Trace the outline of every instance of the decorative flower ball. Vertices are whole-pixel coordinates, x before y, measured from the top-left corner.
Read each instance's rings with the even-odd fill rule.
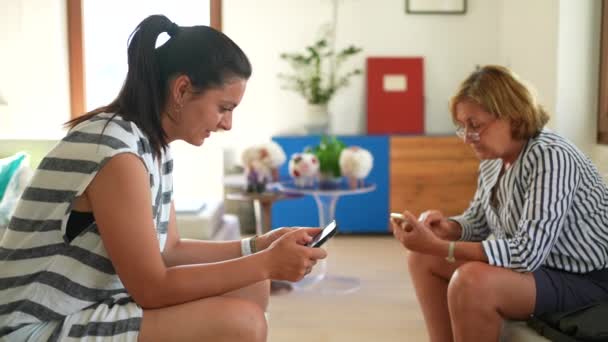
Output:
[[[258,176],[263,178],[260,182],[278,181],[278,168],[286,161],[286,156],[282,148],[276,142],[266,142],[268,143],[259,144],[251,146],[244,150],[242,154],[242,163],[248,175],[253,170]]]
[[[295,184],[302,187],[313,186],[318,177],[320,164],[319,161],[315,155],[311,153],[294,153],[290,159],[288,167],[290,176],[294,178]]]
[[[286,160],[286,155],[284,151],[280,145],[275,142],[271,141],[259,146],[262,156],[262,161],[270,167],[274,169],[279,168]]]
[[[267,166],[271,171],[271,177],[273,181],[279,181],[279,174],[278,169],[286,160],[286,156],[284,151],[281,146],[274,142],[270,141],[270,142],[265,143],[258,146],[259,150],[261,164],[262,163]]]
[[[368,176],[373,166],[373,155],[367,150],[358,146],[350,146],[341,151],[339,162],[341,174],[347,178],[351,187],[357,187],[359,182]]]
[[[266,188],[266,183],[273,181],[273,169],[264,162],[263,159],[268,153],[264,152],[262,148],[258,145],[248,147],[244,150],[241,156],[241,159],[245,172],[247,184],[247,191],[252,192],[264,192]]]

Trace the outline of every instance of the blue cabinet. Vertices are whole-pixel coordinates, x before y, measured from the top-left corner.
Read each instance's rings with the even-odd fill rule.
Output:
[[[348,146],[357,145],[369,150],[374,158],[374,166],[365,181],[376,185],[376,190],[370,193],[342,196],[338,200],[335,213],[336,219],[340,226],[340,233],[387,233],[389,224],[389,136],[337,136]],[[318,214],[315,202],[311,196],[305,196],[301,198],[279,201],[274,204],[272,211],[272,228],[287,226],[318,226]],[[285,150],[288,160],[293,153],[301,152],[308,146],[313,146],[319,144],[321,136],[279,136],[272,139]],[[279,171],[281,179],[286,180],[290,178],[288,172],[288,163],[286,162]]]

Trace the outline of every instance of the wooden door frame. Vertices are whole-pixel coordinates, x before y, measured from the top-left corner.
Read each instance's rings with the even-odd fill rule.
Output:
[[[82,0],[67,0],[67,18],[69,69],[70,91],[70,113],[72,119],[85,113],[86,107],[86,84],[85,82],[86,78],[84,64],[83,16]],[[220,31],[222,28],[222,0],[210,0],[210,26]]]

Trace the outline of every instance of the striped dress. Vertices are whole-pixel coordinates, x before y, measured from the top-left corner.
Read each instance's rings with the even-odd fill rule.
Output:
[[[66,237],[66,227],[74,199],[82,194],[98,172],[110,158],[122,153],[133,153],[141,159],[148,171],[153,214],[160,250],[164,248],[172,198],[172,160],[168,149],[163,153],[160,171],[158,160],[153,157],[149,141],[143,133],[134,123],[123,120],[118,116],[108,122],[110,115],[104,113],[80,124],[69,132],[49,153],[41,162],[30,184],[24,192],[0,244],[0,339],[12,340],[101,340],[136,341],[143,311],[132,299],[117,275],[101,240],[97,226],[94,222],[70,242]]]
[[[515,162],[500,176],[503,164],[501,159],[481,161],[477,190],[471,205],[461,216],[453,217],[463,227],[461,239],[467,241],[481,241],[493,234],[496,239],[483,240],[482,245],[491,265],[513,269],[522,272],[531,272],[542,266],[579,274],[608,268],[608,188],[596,168],[588,158],[570,142],[549,130],[543,130],[538,136],[529,140]],[[495,186],[497,191],[492,197],[492,190]]]

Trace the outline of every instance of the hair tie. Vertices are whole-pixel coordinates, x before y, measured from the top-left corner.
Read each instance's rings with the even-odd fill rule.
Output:
[[[180,27],[176,24],[173,21],[167,31],[170,37],[174,37],[180,30]]]

